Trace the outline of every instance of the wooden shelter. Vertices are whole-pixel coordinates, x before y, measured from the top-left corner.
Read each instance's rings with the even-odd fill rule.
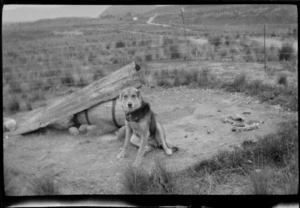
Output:
[[[63,98],[48,106],[31,111],[26,114],[17,120],[17,127],[15,131],[7,133],[10,135],[14,135],[27,133],[49,125],[59,121],[73,118],[73,116],[86,110],[103,104],[111,101],[118,97],[120,91],[125,88],[130,86],[140,88],[141,84],[139,77],[137,73],[140,69],[140,66],[133,62],[129,64],[103,78]],[[104,112],[107,105],[108,104],[104,105]],[[101,106],[96,108],[101,109]],[[122,125],[122,122],[119,123]]]

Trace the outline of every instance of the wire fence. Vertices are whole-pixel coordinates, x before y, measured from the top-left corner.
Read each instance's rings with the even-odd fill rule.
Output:
[[[84,86],[133,61],[147,65],[148,69],[159,69],[159,70],[184,67],[188,69],[191,62],[198,62],[191,67],[200,69],[204,67],[211,69],[242,64],[248,67],[254,64],[258,64],[266,69],[267,65],[273,66],[277,64],[297,68],[298,52],[296,36],[287,36],[283,41],[281,33],[267,33],[265,25],[255,25],[255,30],[250,32],[229,31],[225,33],[216,31],[210,32],[201,31],[205,27],[200,28],[193,25],[180,25],[163,28],[169,30],[170,34],[159,34],[159,29],[154,31],[139,31],[132,23],[128,25],[136,30],[123,29],[125,25],[112,25],[111,28],[121,26],[117,29],[119,36],[116,41],[107,36],[73,36],[75,41],[66,41],[58,46],[56,41],[37,44],[32,41],[18,41],[18,44],[3,42],[3,86],[11,92],[30,92],[34,90],[46,88],[47,89],[74,86]],[[152,76],[169,78],[175,75],[161,75]],[[177,29],[185,31],[179,37]],[[133,36],[136,34],[142,34],[143,38]],[[155,25],[146,25],[158,28],[162,28]],[[137,24],[141,27],[147,24]],[[296,26],[291,23],[291,27]],[[265,40],[266,36],[270,39]],[[275,24],[268,27],[274,27]]]

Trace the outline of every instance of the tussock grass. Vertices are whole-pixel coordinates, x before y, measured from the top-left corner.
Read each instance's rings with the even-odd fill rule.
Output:
[[[31,184],[33,193],[36,195],[59,195],[60,192],[59,191],[58,187],[55,183],[53,177],[50,175],[44,175],[44,176],[37,178],[33,179],[30,184]]]
[[[278,76],[278,85],[273,85],[265,83],[261,80],[255,80],[249,81],[245,73],[238,74],[232,81],[226,82],[219,79],[209,69],[205,68],[199,70],[194,68],[188,70],[175,68],[176,69],[148,70],[142,73],[143,74],[141,79],[143,83],[149,86],[161,86],[165,87],[188,86],[204,88],[216,88],[223,89],[229,92],[242,92],[248,95],[256,97],[260,100],[275,105],[279,104],[284,108],[294,111],[298,111],[298,90],[297,86],[289,85],[288,82],[287,75],[282,73],[282,74]],[[284,88],[281,86],[285,86]]]
[[[33,178],[33,176],[29,176],[29,175],[11,166],[6,163],[4,163],[4,186],[5,194],[10,196],[29,195],[58,195],[60,194],[58,186],[55,183],[52,176],[49,174],[41,175],[43,176]]]
[[[250,174],[250,179],[252,187],[252,194],[257,195],[264,195],[269,194],[268,190],[269,176],[266,170],[262,170],[264,171],[259,171],[251,173]]]
[[[286,87],[288,86],[288,82],[287,75],[282,73],[281,73],[279,75],[278,73],[277,79],[277,83],[280,85],[282,85]]]
[[[241,148],[236,148],[232,151],[222,151],[210,159],[199,162],[188,171],[194,173],[192,174],[198,173],[199,178],[204,180],[207,176],[207,174],[214,177],[214,184],[223,184],[226,178],[233,174],[240,175],[251,178],[249,179],[252,194],[267,194],[276,193],[275,189],[281,189],[283,194],[298,193],[299,181],[295,179],[299,176],[298,169],[298,162],[296,158],[298,158],[298,120],[292,120],[281,124],[279,129],[276,133],[272,133],[260,138],[257,142],[247,141],[244,142]],[[277,182],[271,186],[270,181],[272,177]],[[275,177],[273,173],[281,171],[283,172]]]
[[[124,177],[123,184],[126,189],[129,193],[136,194],[170,194],[174,193],[175,187],[175,182],[173,174],[167,171],[165,166],[160,160],[155,160],[155,164],[153,169],[150,174],[145,170],[141,168],[133,168],[132,166],[128,166],[124,173]]]
[[[20,106],[18,98],[16,95],[8,95],[3,101],[3,107],[4,111],[8,112],[9,113],[15,113],[19,111],[20,110]]]
[[[287,42],[282,45],[282,46],[279,50],[279,60],[288,61],[293,59],[295,55],[294,49],[292,44]]]
[[[232,92],[241,92],[245,90],[247,82],[246,81],[246,76],[243,72],[242,74],[237,75],[233,81],[234,82],[226,83],[223,85],[227,91]]]
[[[4,167],[3,171],[4,175],[3,174],[4,180],[4,186],[5,194],[10,196],[14,195],[18,195],[19,193],[20,192],[18,187],[17,187],[15,182],[14,179],[20,175],[20,172],[16,169],[13,168],[9,166],[5,163],[4,162]]]

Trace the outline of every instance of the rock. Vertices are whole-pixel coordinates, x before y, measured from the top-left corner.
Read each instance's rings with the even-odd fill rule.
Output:
[[[97,127],[94,125],[90,125],[86,127],[86,130],[89,131],[93,130]]]
[[[78,128],[74,127],[70,127],[69,130],[70,134],[74,135],[78,135],[79,133],[79,132]]]
[[[259,173],[263,170],[259,169],[255,169],[256,174],[257,173]]]
[[[14,131],[16,128],[17,124],[15,120],[13,119],[9,119],[5,121],[4,124],[4,129],[6,129],[10,131]]]
[[[78,131],[79,129],[79,132],[83,132],[87,131],[87,126],[89,125],[83,124],[79,127]]]
[[[211,134],[214,133],[214,129],[212,128],[207,128],[207,134]]]
[[[221,110],[217,110],[217,112],[221,112]]]
[[[241,114],[251,114],[251,112],[249,111],[245,111]]]
[[[187,138],[187,135],[185,135],[184,138]]]
[[[236,116],[229,116],[230,119],[237,121],[243,122],[245,119],[241,116],[238,114],[234,115]]]

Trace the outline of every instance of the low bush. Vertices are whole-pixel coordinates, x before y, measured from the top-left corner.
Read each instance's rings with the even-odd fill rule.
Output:
[[[280,49],[279,50],[279,60],[282,61],[288,61],[293,59],[294,57],[294,52],[293,45],[290,43],[284,43]]]
[[[287,75],[282,73],[279,73],[277,77],[277,82],[279,85],[283,85],[283,86],[287,87],[288,83]]]
[[[167,171],[165,166],[160,160],[155,160],[155,164],[150,174],[145,170],[141,168],[134,168],[131,166],[127,167],[124,174],[124,179],[123,184],[127,191],[133,194],[170,194],[174,193],[175,189],[175,182],[173,174]]]
[[[223,86],[227,91],[232,92],[240,92],[244,91],[244,90],[246,87],[247,82],[246,81],[246,76],[243,72],[242,74],[237,75],[234,80],[233,82],[226,83],[225,82]]]
[[[257,172],[253,171],[255,172],[250,173],[250,179],[252,187],[252,194],[257,195],[264,195],[269,194],[268,190],[269,182],[269,176],[267,172],[268,171],[261,171]]]
[[[49,175],[46,175],[41,177],[33,179],[31,182],[32,190],[34,194],[39,195],[59,195],[59,190],[57,186],[54,182],[53,177]]]

